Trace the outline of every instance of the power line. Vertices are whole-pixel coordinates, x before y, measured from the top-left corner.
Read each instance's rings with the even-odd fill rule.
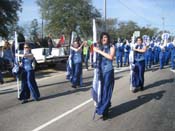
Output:
[[[122,5],[130,11],[136,16],[140,17],[146,21],[148,23],[155,26],[161,26],[163,25],[159,25],[149,20],[143,16],[139,14],[134,10],[129,7],[123,2],[120,0],[119,1],[121,5]],[[169,26],[174,27],[175,27],[175,25],[166,25],[167,26],[171,27]],[[157,1],[156,0],[155,3],[157,7],[158,5]],[[165,25],[164,25],[164,26],[165,26]]]
[[[147,19],[143,16],[139,14],[134,10],[129,7],[123,2],[120,0],[119,1],[121,5],[122,5],[130,11],[135,15],[140,17],[146,21],[148,23],[152,24],[154,22],[151,22],[151,21]]]

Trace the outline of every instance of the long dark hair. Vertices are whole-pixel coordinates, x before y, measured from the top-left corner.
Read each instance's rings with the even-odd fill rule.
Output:
[[[142,42],[143,44],[143,40],[142,37],[137,37],[136,39],[136,43],[137,42],[139,38]]]
[[[100,44],[102,44],[102,40],[104,35],[107,36],[108,40],[107,43],[110,44],[110,37],[108,33],[106,32],[102,32],[100,36]]]

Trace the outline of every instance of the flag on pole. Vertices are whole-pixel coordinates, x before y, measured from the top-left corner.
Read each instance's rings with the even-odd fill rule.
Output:
[[[135,67],[134,62],[134,53],[133,48],[135,48],[134,43],[135,45],[134,40],[135,38],[134,37],[133,35],[132,40],[131,45],[130,43],[131,49],[129,55],[130,71],[130,90],[133,90],[133,86],[132,83],[133,79],[134,67]]]
[[[18,66],[19,68],[19,49],[17,37],[18,37],[16,30],[15,33],[15,54],[17,54],[17,56],[15,56],[15,65],[13,66]],[[20,92],[19,81],[19,77],[20,76],[16,75],[17,83],[17,97],[20,98]]]
[[[70,80],[71,82],[72,76],[72,53],[70,49],[70,54],[68,58],[66,69],[67,69],[66,75],[66,79]],[[74,33],[72,31],[71,38],[71,42],[70,47],[72,45],[74,37]]]
[[[101,84],[100,73],[101,75],[100,70],[101,72],[99,62],[97,56],[98,58],[98,53],[94,52],[93,55],[93,60],[94,72],[94,76],[92,86],[92,97],[94,101],[94,105],[97,107],[101,100]],[[93,39],[94,47],[96,47],[97,43],[97,35],[96,26],[95,19],[93,19]],[[94,118],[95,116],[96,111],[95,109]]]

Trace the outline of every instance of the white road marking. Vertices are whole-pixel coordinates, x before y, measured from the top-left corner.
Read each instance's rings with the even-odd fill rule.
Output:
[[[171,69],[170,70],[170,71],[175,73],[175,70]]]
[[[92,97],[91,99],[88,100],[79,105],[64,113],[63,114],[56,117],[42,125],[32,130],[33,131],[39,131],[50,125],[64,117],[77,110],[89,103],[93,101]]]

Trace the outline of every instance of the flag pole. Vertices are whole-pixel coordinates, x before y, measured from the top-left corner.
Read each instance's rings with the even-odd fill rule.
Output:
[[[18,42],[17,37],[17,33],[15,30],[15,54],[17,54],[16,61],[17,66],[19,63],[19,55]],[[19,77],[17,74],[16,78],[17,82],[17,96],[19,100],[20,97],[20,92],[19,81]]]

